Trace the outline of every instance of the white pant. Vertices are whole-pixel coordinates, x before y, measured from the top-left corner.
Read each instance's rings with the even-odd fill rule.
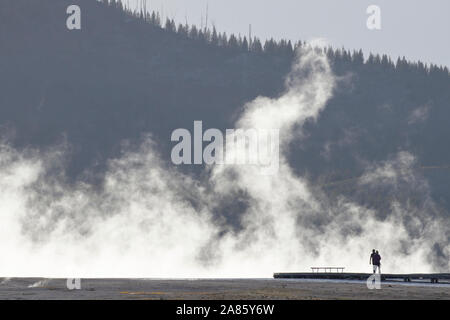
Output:
[[[378,271],[381,275],[381,267],[377,265],[373,265],[373,273],[377,273],[376,272],[378,268]]]

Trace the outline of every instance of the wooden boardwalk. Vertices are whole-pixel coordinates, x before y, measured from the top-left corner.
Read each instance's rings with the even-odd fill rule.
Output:
[[[274,278],[279,279],[323,279],[346,280],[366,280],[373,274],[369,273],[347,273],[337,272],[339,273],[324,272],[320,273],[316,272],[311,272],[309,273],[274,273]],[[433,283],[437,283],[441,281],[450,281],[450,273],[437,273],[433,274],[381,274],[381,281],[401,281],[410,282],[416,280],[429,280]]]

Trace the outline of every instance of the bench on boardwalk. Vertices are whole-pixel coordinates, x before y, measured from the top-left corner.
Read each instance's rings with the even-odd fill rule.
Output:
[[[334,271],[335,269],[336,273],[343,273],[345,268],[346,267],[311,267],[313,274],[314,272],[318,273],[321,271],[319,270],[324,270],[325,273],[329,271],[331,273],[333,269]]]

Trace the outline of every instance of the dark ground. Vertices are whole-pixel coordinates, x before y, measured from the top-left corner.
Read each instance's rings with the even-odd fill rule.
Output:
[[[319,299],[405,299],[410,300],[415,299],[450,300],[450,284],[431,285],[430,283],[414,283],[408,284],[388,282],[383,282],[380,290],[371,290],[367,289],[365,282],[290,280],[262,279],[226,279],[192,280],[162,280],[130,279],[81,279],[81,290],[68,290],[66,286],[66,279],[10,278],[4,278],[0,283],[0,299],[46,299],[50,300],[57,299],[97,299],[101,300],[116,299],[124,300],[128,299],[145,300],[174,300],[178,299],[199,300],[234,300],[279,299],[283,300],[292,299],[304,300]]]

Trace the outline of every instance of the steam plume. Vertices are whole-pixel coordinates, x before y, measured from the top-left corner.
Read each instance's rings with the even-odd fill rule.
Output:
[[[110,162],[103,187],[99,189],[81,182],[75,185],[65,184],[62,176],[49,173],[61,166],[63,152],[56,150],[49,152],[20,152],[2,143],[0,151],[0,248],[1,252],[0,271],[1,276],[89,277],[270,277],[274,271],[303,271],[314,265],[329,265],[346,266],[348,271],[363,271],[368,269],[368,254],[374,246],[382,252],[383,272],[425,272],[449,267],[449,224],[432,213],[432,203],[419,208],[405,206],[405,201],[393,201],[391,214],[384,216],[344,198],[330,199],[319,188],[311,188],[307,180],[293,172],[286,158],[289,144],[295,139],[303,139],[301,129],[306,120],[316,120],[332,96],[336,81],[323,51],[309,48],[300,53],[298,61],[287,78],[285,92],[276,99],[260,97],[247,104],[236,124],[236,128],[280,128],[280,149],[279,170],[276,175],[260,176],[257,166],[219,165],[209,167],[207,176],[199,180],[175,170],[161,159],[151,137],[136,151],[130,151],[121,158]],[[397,186],[404,178],[423,189],[428,187],[408,170],[414,161],[413,154],[403,153],[389,162],[370,165],[360,184],[370,186],[381,182]],[[237,216],[240,228],[230,228],[216,213],[224,210],[224,203],[233,202],[239,197],[244,203]],[[242,150],[232,149],[225,152],[234,153]]]

